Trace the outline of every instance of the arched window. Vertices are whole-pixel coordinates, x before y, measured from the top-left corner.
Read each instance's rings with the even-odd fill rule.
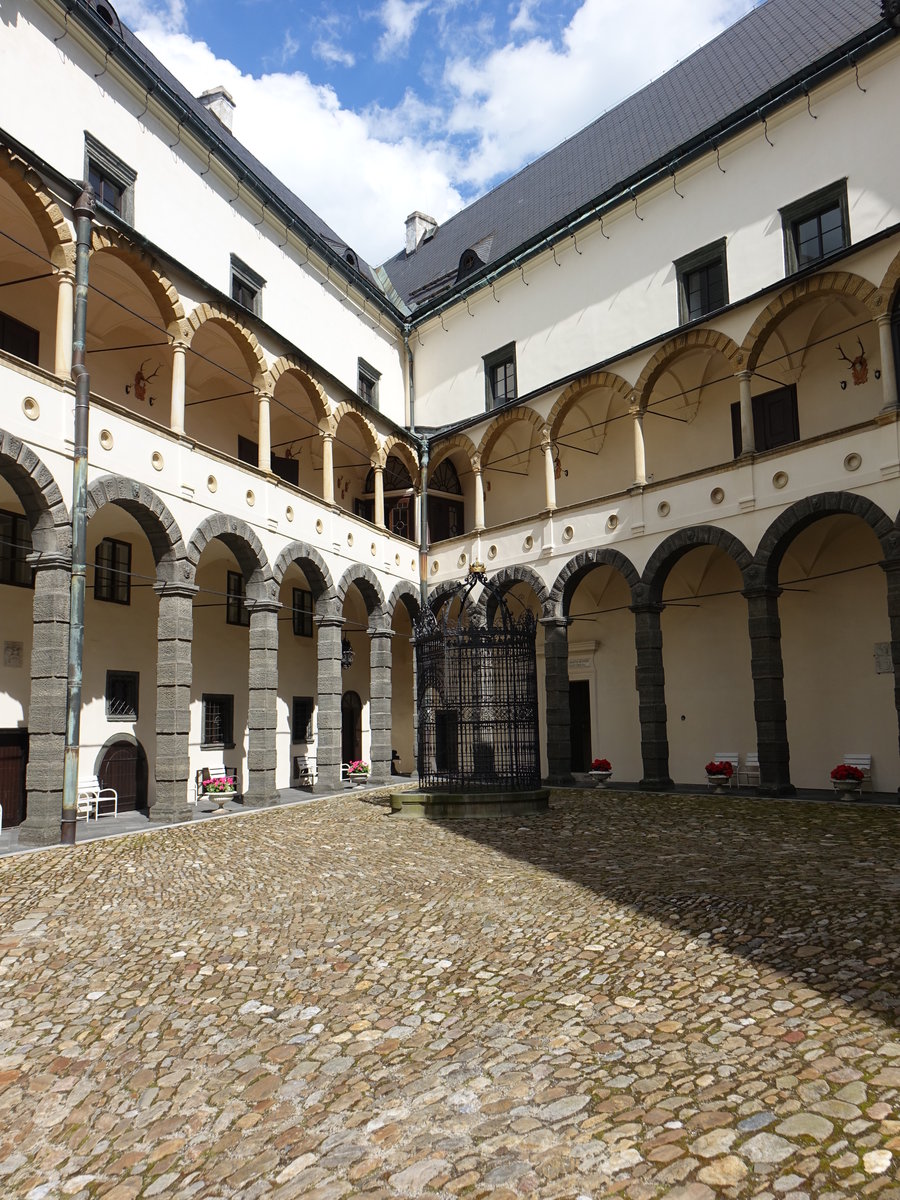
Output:
[[[408,468],[400,458],[390,455],[387,460],[383,475],[383,483],[386,527],[396,536],[408,539],[413,539],[413,506],[414,486]],[[367,473],[362,499],[355,501],[356,515],[374,523],[374,508],[375,472],[373,467]]]
[[[464,532],[464,506],[462,500],[450,497],[462,497],[462,489],[456,468],[449,458],[444,458],[429,476],[428,519],[430,541],[439,541],[458,536]]]

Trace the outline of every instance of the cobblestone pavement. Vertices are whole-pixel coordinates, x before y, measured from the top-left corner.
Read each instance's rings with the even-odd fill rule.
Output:
[[[0,1195],[8,1197],[202,1198],[517,1197],[770,1198],[900,1197],[900,1034],[897,1030],[900,809],[696,797],[558,796],[548,816],[440,825],[401,821],[351,796],[6,859],[0,864]]]

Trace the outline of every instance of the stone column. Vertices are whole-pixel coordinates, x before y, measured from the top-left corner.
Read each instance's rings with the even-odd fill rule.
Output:
[[[342,631],[344,622],[342,617],[328,614],[316,614],[317,633],[317,791],[326,792],[339,790],[341,786],[340,770],[341,762],[341,709],[342,685],[340,656]]]
[[[276,764],[276,705],[278,678],[278,634],[277,615],[281,605],[273,599],[247,600],[250,617],[249,646],[249,698],[248,721],[249,738],[248,759],[248,786],[244,796],[244,806],[256,808],[267,806],[276,802],[275,770]]]
[[[383,467],[377,463],[373,463],[374,477],[374,521],[377,526],[384,528],[385,523]]]
[[[549,431],[546,427],[542,430],[541,442],[544,459],[545,487],[545,506],[548,512],[553,512],[556,508],[555,465],[553,459],[553,447]]]
[[[153,587],[159,598],[158,625],[156,718],[156,760],[155,764],[156,796],[149,816],[153,821],[171,822],[190,819],[192,810],[187,801],[191,789],[189,747],[192,670],[193,602],[198,586],[183,582],[158,582]]]
[[[748,624],[751,647],[751,668],[754,691],[754,708],[760,769],[760,791],[772,795],[793,795],[795,790],[790,781],[789,758],[783,679],[783,666],[778,599],[780,589],[760,583],[748,586],[742,593],[748,603]]]
[[[485,527],[485,509],[483,476],[480,455],[473,460],[474,488],[474,502],[475,506],[474,517],[474,531],[483,531]]]
[[[558,616],[539,619],[544,629],[546,724],[547,783],[554,786],[566,785],[573,782],[571,771],[571,749],[567,630],[570,622],[567,617]]]
[[[652,790],[661,790],[671,787],[672,781],[669,775],[667,728],[667,715],[660,615],[664,605],[641,597],[630,607],[635,616],[636,668],[636,681],[639,698],[639,713],[641,729],[641,750],[644,775],[640,787]]]
[[[752,372],[744,370],[737,373],[737,377],[739,384],[741,434],[742,444],[741,455],[747,455],[755,453],[755,434],[753,418],[752,395],[751,388]]]
[[[880,564],[887,575],[887,604],[891,635],[891,648],[894,677],[894,695],[898,726],[898,745],[900,745],[900,558]]]
[[[73,329],[75,278],[73,272],[67,269],[58,271],[57,278],[58,289],[57,298],[57,312],[55,346],[55,361],[54,370],[56,375],[69,379],[71,375],[73,343]]]
[[[267,394],[261,392],[258,396],[258,468],[267,473],[271,473],[271,420],[270,403],[271,397]]]
[[[630,410],[633,420],[634,462],[635,486],[644,486],[647,482],[645,446],[643,427],[643,412],[637,405],[633,405]]]
[[[374,625],[368,629],[370,640],[370,702],[371,766],[370,783],[389,783],[391,760],[392,649],[391,644],[392,632],[389,626]]]
[[[170,430],[179,435],[184,435],[185,408],[186,354],[186,344],[181,341],[175,341],[173,345],[172,374],[170,416]]]
[[[68,555],[41,553],[31,559],[35,569],[30,697],[28,712],[29,752],[26,781],[27,801],[26,819],[19,827],[18,840],[21,845],[48,845],[60,842],[66,720],[70,559]]]
[[[334,498],[333,433],[327,432],[322,434],[323,442],[323,499],[324,503],[331,506],[335,503]]]
[[[882,412],[890,413],[896,412],[900,404],[898,393],[897,371],[894,355],[891,313],[881,313],[875,319],[878,330],[881,366],[881,378],[883,398]]]

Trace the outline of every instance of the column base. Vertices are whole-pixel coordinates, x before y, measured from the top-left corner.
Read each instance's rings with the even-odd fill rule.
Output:
[[[252,792],[245,793],[243,797],[243,805],[245,809],[261,809],[275,806],[278,801],[278,792],[276,791],[270,794],[266,793]]]
[[[25,847],[43,847],[61,844],[61,813],[57,811],[52,820],[44,820],[28,818],[18,826],[17,845]]]
[[[760,784],[756,790],[758,795],[765,798],[788,798],[796,796],[796,789],[793,784],[767,785]]]
[[[545,787],[565,787],[574,786],[576,782],[572,772],[560,772],[546,775],[543,781]]]
[[[661,791],[670,790],[673,786],[672,778],[666,777],[660,778],[643,778],[638,785],[640,790],[653,791]]]

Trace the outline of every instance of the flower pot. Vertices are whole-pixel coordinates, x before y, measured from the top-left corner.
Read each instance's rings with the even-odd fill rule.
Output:
[[[356,787],[364,786],[367,784],[369,776],[367,772],[354,772],[349,775],[350,780]]]
[[[235,798],[236,793],[236,789],[223,790],[225,791],[207,792],[205,797],[213,801],[220,812],[224,807],[226,800]]]
[[[708,783],[713,789],[715,794],[724,794],[729,784],[730,776],[723,774],[707,774]]]
[[[591,770],[589,773],[595,787],[605,787],[612,773],[612,770]]]
[[[848,802],[861,798],[861,782],[853,779],[843,779],[845,780],[831,779],[833,789],[838,795],[838,799]]]

